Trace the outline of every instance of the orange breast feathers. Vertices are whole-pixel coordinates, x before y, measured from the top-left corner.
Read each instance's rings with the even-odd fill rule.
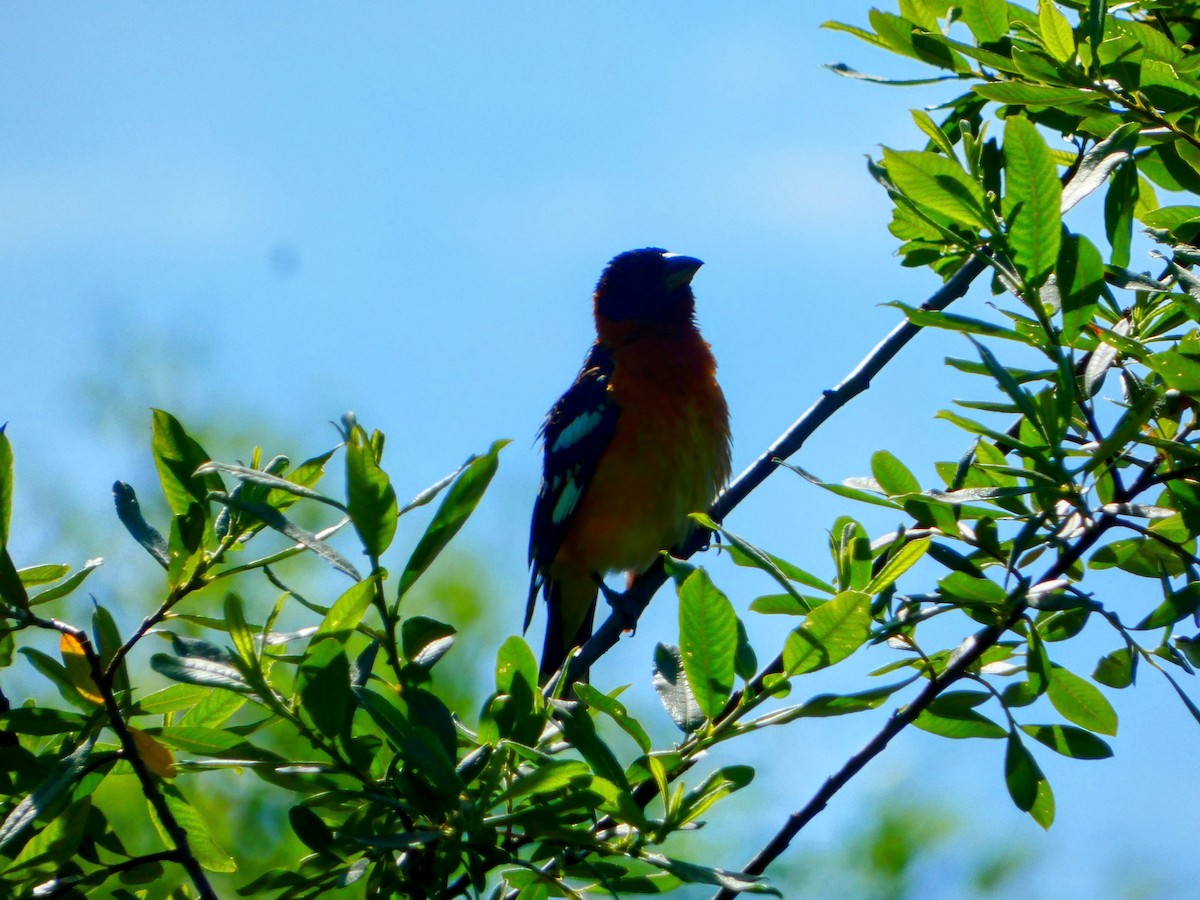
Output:
[[[659,551],[676,545],[690,531],[689,513],[705,510],[730,475],[730,436],[727,404],[715,378],[716,364],[708,345],[690,323],[688,327],[627,342],[613,341],[613,371],[606,390],[620,412],[613,435],[547,574],[557,580],[618,571],[641,572],[653,563]]]

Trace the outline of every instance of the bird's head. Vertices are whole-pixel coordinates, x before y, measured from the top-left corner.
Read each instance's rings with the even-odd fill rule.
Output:
[[[602,273],[594,294],[596,324],[601,337],[631,337],[640,332],[691,326],[694,314],[694,297],[690,284],[693,277],[703,264],[701,260],[655,248],[646,248],[624,252],[612,259]]]

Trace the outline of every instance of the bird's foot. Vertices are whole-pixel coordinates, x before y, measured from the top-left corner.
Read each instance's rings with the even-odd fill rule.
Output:
[[[642,591],[635,588],[631,588],[625,591],[617,591],[606,584],[601,577],[597,575],[596,580],[599,590],[615,615],[619,617],[622,629],[626,631],[636,632],[637,623],[641,613],[645,608],[647,599]]]

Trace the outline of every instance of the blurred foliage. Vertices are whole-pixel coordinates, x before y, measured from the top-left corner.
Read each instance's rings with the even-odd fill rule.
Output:
[[[972,355],[946,364],[979,378],[980,393],[938,414],[962,435],[927,485],[892,451],[875,452],[869,475],[832,483],[797,468],[797,474],[848,501],[885,509],[901,526],[875,535],[848,513],[831,524],[828,571],[809,572],[699,513],[697,528],[720,533],[734,563],[755,571],[771,592],[734,605],[709,571],[679,559],[664,562],[679,600],[679,640],[657,646],[653,687],[679,731],[659,747],[614,690],[561,678],[544,689],[530,646],[485,624],[496,604],[486,580],[427,575],[482,499],[499,463],[502,440],[405,503],[385,466],[385,437],[344,416],[338,446],[299,463],[254,449],[245,463],[218,462],[174,415],[154,411],[151,450],[162,499],[144,512],[133,486],[114,484],[116,515],[163,576],[141,624],[119,621],[108,603],[93,602],[86,628],[53,614],[97,566],[17,565],[10,554],[13,450],[0,428],[0,664],[28,694],[0,699],[0,890],[12,895],[213,896],[485,896],[513,898],[666,892],[686,884],[714,887],[719,895],[778,892],[762,874],[842,787],[909,725],[948,739],[997,741],[1010,800],[1044,828],[1055,820],[1055,797],[1037,758],[1049,752],[1082,761],[1108,758],[1118,716],[1106,694],[1148,675],[1167,679],[1185,715],[1200,717],[1185,683],[1200,663],[1200,444],[1196,411],[1200,393],[1200,136],[1200,13],[1192,2],[1039,1],[1036,10],[999,0],[900,0],[898,13],[872,10],[868,27],[828,23],[878,48],[932,68],[927,81],[962,87],[955,99],[912,117],[928,142],[917,150],[885,148],[870,172],[891,197],[902,265],[929,268],[946,286],[921,307],[895,304],[910,325],[961,334]],[[689,836],[756,775],[747,764],[709,765],[713,750],[746,734],[895,706],[876,732],[740,871],[686,858]],[[918,863],[943,842],[950,826],[939,812],[888,804],[833,857],[853,874],[864,897],[917,893]],[[809,673],[830,669],[868,646],[889,657],[862,684],[851,674],[832,692],[790,701]],[[1087,676],[1062,664],[1084,628],[1108,635],[1112,647]],[[976,861],[970,891],[1000,891],[1020,860],[1001,855]],[[788,623],[773,647],[751,647],[740,609]],[[994,300],[977,318],[945,310],[986,272]],[[1154,244],[1154,273],[1131,270],[1135,222]],[[433,512],[410,545],[397,537],[399,520],[428,505]],[[1103,570],[1143,589],[1100,594],[1094,574]],[[839,75],[892,84],[911,84],[836,66]],[[863,364],[882,368],[892,348],[881,345]],[[172,682],[157,691],[138,661]],[[339,490],[324,487],[331,465],[344,472]],[[491,684],[469,677],[486,663]]]

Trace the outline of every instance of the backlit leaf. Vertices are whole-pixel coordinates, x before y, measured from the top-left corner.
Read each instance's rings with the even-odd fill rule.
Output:
[[[413,551],[400,579],[397,596],[402,597],[432,563],[463,526],[482,498],[498,468],[498,453],[510,442],[501,440],[493,443],[486,453],[471,460],[447,491],[432,520]]]
[[[854,653],[869,638],[870,618],[870,595],[856,591],[844,591],[809,613],[804,622],[788,636],[783,653],[784,670],[791,675],[806,673],[834,664]]]
[[[693,572],[679,589],[679,617],[681,658],[694,696],[707,717],[711,719],[717,716],[731,693],[735,676],[734,661],[737,645],[737,623],[736,614],[729,600],[712,582],[707,572],[700,568]]]
[[[1053,270],[1058,258],[1061,233],[1061,185],[1057,176],[1057,167],[1047,145],[1033,124],[1020,115],[1006,119],[1004,138],[1005,176],[1004,213],[1008,226],[1008,239],[1014,263],[1032,289],[1040,287]]]
[[[923,151],[896,151],[884,148],[884,163],[889,177],[900,192],[920,206],[944,217],[953,223],[973,230],[989,228],[990,223],[984,212],[984,197],[982,188],[957,162],[939,154]]]
[[[1114,736],[1117,732],[1117,717],[1114,709],[1098,688],[1082,678],[1059,666],[1053,666],[1046,692],[1055,709],[1070,721],[1090,731]]]

